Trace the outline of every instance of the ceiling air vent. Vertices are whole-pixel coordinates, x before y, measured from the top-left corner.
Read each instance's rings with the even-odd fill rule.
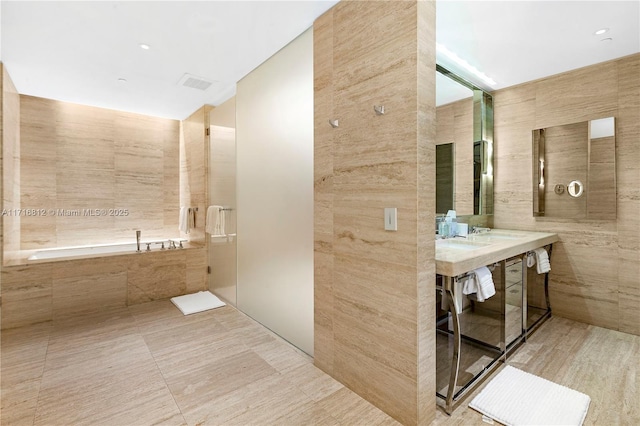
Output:
[[[192,88],[204,91],[210,87],[213,83],[212,81],[208,81],[200,77],[195,76],[187,73],[179,80],[178,85]]]

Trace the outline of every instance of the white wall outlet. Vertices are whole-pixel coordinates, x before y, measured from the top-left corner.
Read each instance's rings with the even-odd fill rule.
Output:
[[[385,230],[390,231],[397,231],[397,208],[384,208],[384,216]]]

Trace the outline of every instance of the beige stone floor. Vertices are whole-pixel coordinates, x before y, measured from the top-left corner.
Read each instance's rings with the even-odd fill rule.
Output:
[[[1,352],[2,425],[150,425],[154,424],[191,425],[375,425],[396,424],[392,419],[314,367],[310,358],[235,309],[227,307],[185,317],[167,300],[80,317],[3,331]],[[553,317],[537,331],[509,360],[509,364],[589,394],[593,399],[585,424],[640,424],[639,404],[640,338]],[[469,396],[450,418],[438,409],[436,424],[483,424],[478,413],[466,407]]]

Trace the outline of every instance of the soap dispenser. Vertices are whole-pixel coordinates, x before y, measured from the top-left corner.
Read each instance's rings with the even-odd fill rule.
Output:
[[[452,219],[451,217],[451,222],[449,223],[448,236],[451,237],[455,237],[457,234],[457,220],[454,216]]]

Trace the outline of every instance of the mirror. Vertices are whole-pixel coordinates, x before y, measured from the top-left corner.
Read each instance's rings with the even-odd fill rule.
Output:
[[[568,194],[573,197],[576,198],[582,196],[584,188],[581,182],[577,180],[573,180],[575,181],[571,181],[567,187]]]
[[[458,215],[486,215],[493,214],[493,109],[491,96],[481,89],[457,76],[441,66],[437,64],[436,78],[436,213],[443,214],[452,209],[456,210]]]
[[[436,213],[445,212],[454,209],[454,194],[455,178],[454,174],[455,166],[454,162],[455,158],[454,143],[447,143],[445,144],[436,145]]]
[[[573,219],[616,219],[615,121],[614,116],[585,122],[574,123],[533,130],[533,216],[540,216]]]

